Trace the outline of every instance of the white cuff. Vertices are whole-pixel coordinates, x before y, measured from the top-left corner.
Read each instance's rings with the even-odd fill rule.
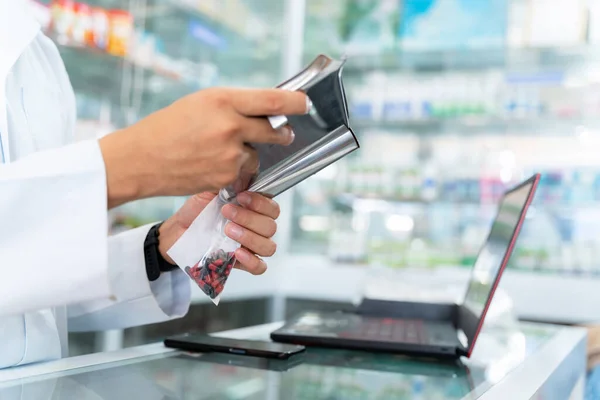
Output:
[[[190,295],[189,279],[185,273],[179,269],[166,273],[162,273],[156,281],[149,282],[147,276],[143,245],[149,231],[154,224],[150,224],[124,232],[109,239],[109,276],[112,292],[116,298],[116,302],[124,302],[153,296],[157,304],[167,317],[184,315],[188,310]]]
[[[79,331],[107,329],[118,329],[147,324],[161,322],[174,318],[178,318],[186,314],[189,307],[191,296],[191,288],[189,279],[185,273],[179,269],[163,274],[155,282],[148,282],[143,247],[144,240],[152,224],[141,227],[121,233],[109,238],[109,275],[114,299],[102,301],[93,301],[69,307],[69,329]]]
[[[145,297],[151,295],[152,291],[147,277],[143,245],[146,237],[153,224],[151,224],[126,231],[108,238],[108,261],[109,279],[112,293],[116,302],[124,302]]]

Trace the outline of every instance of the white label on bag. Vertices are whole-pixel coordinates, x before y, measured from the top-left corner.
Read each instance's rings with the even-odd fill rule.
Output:
[[[176,264],[182,268],[196,264],[209,248],[213,239],[215,230],[216,217],[220,215],[221,211],[218,207],[218,199],[216,196],[196,218],[190,226],[166,253],[174,260]]]

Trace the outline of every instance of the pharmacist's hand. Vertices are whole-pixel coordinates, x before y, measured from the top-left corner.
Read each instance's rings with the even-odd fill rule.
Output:
[[[211,88],[191,94],[156,112],[127,128],[101,138],[99,142],[106,169],[109,208],[134,200],[147,197],[188,195],[209,191],[216,191],[231,184],[246,172],[254,172],[258,166],[256,151],[248,144],[257,143],[290,144],[295,136],[288,126],[275,131],[265,116],[303,114],[308,111],[309,103],[305,94],[278,89],[247,89]]]
[[[280,212],[279,205],[274,201],[256,193],[245,192],[238,195],[237,199],[241,206],[236,206],[232,204],[225,205],[222,210],[223,216],[230,221],[225,228],[225,234],[243,246],[235,251],[235,255],[237,260],[236,267],[249,272],[255,275],[259,275],[265,272],[267,265],[260,257],[270,257],[276,252],[276,245],[272,238],[277,229],[276,221]],[[163,257],[168,261],[173,263],[172,259],[167,255],[167,251],[189,227],[194,220],[213,199],[216,194],[207,192],[193,196],[170,218],[164,222],[160,229],[160,242],[159,249]]]

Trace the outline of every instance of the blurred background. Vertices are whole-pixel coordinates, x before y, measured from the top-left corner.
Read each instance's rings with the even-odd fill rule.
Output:
[[[95,138],[132,123],[184,95],[211,86],[274,87],[320,54],[347,58],[344,75],[352,126],[363,148],[280,197],[283,213],[279,223],[279,249],[266,276],[256,278],[233,274],[218,309],[196,290],[190,315],[180,321],[120,331],[71,335],[72,355],[161,340],[166,334],[187,330],[214,331],[281,319],[302,309],[346,307],[362,295],[387,297],[458,297],[495,212],[496,203],[503,190],[538,171],[544,177],[502,285],[522,319],[573,324],[600,321],[600,121],[600,2],[584,0],[92,0],[81,2],[66,0],[28,0],[49,36],[58,44],[77,96],[79,139]],[[111,212],[111,233],[169,217],[186,199],[165,198],[136,202]]]

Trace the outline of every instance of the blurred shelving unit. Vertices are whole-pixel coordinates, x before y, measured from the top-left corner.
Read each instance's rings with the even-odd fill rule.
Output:
[[[28,0],[47,35],[56,43],[64,61],[77,97],[79,125],[77,131],[78,140],[98,137],[130,124],[188,94],[200,89],[216,85],[254,87],[274,86],[282,79],[280,58],[283,6],[280,1],[240,0],[210,1],[178,0],[86,0],[82,1],[62,0]],[[166,218],[181,205],[184,198],[164,198],[135,202],[114,211],[112,216],[114,232]]]
[[[598,6],[581,2],[520,0],[486,0],[468,5],[438,1],[345,1],[307,0],[303,63],[322,52],[347,59],[344,75],[352,127],[361,140],[361,150],[296,187],[294,198],[290,265],[310,267],[316,275],[338,277],[334,285],[354,285],[355,278],[382,269],[396,273],[399,282],[424,270],[423,287],[432,276],[453,285],[455,274],[465,280],[495,212],[495,204],[504,189],[535,172],[543,173],[542,183],[503,284],[523,317],[569,322],[598,321],[600,314],[587,301],[595,301],[600,278],[600,159],[597,155],[600,144],[600,23]],[[551,32],[548,24],[561,19],[572,24],[560,36]],[[400,282],[395,291],[402,297]]]
[[[415,71],[420,72],[463,71],[476,72],[488,69],[531,69],[537,72],[540,67],[548,68],[581,67],[582,65],[600,62],[600,53],[596,46],[588,45],[579,46],[532,48],[512,48],[508,47],[481,49],[411,50],[398,49],[385,51],[379,54],[365,55],[347,55],[349,62],[347,74],[358,73],[362,74],[366,71]]]

